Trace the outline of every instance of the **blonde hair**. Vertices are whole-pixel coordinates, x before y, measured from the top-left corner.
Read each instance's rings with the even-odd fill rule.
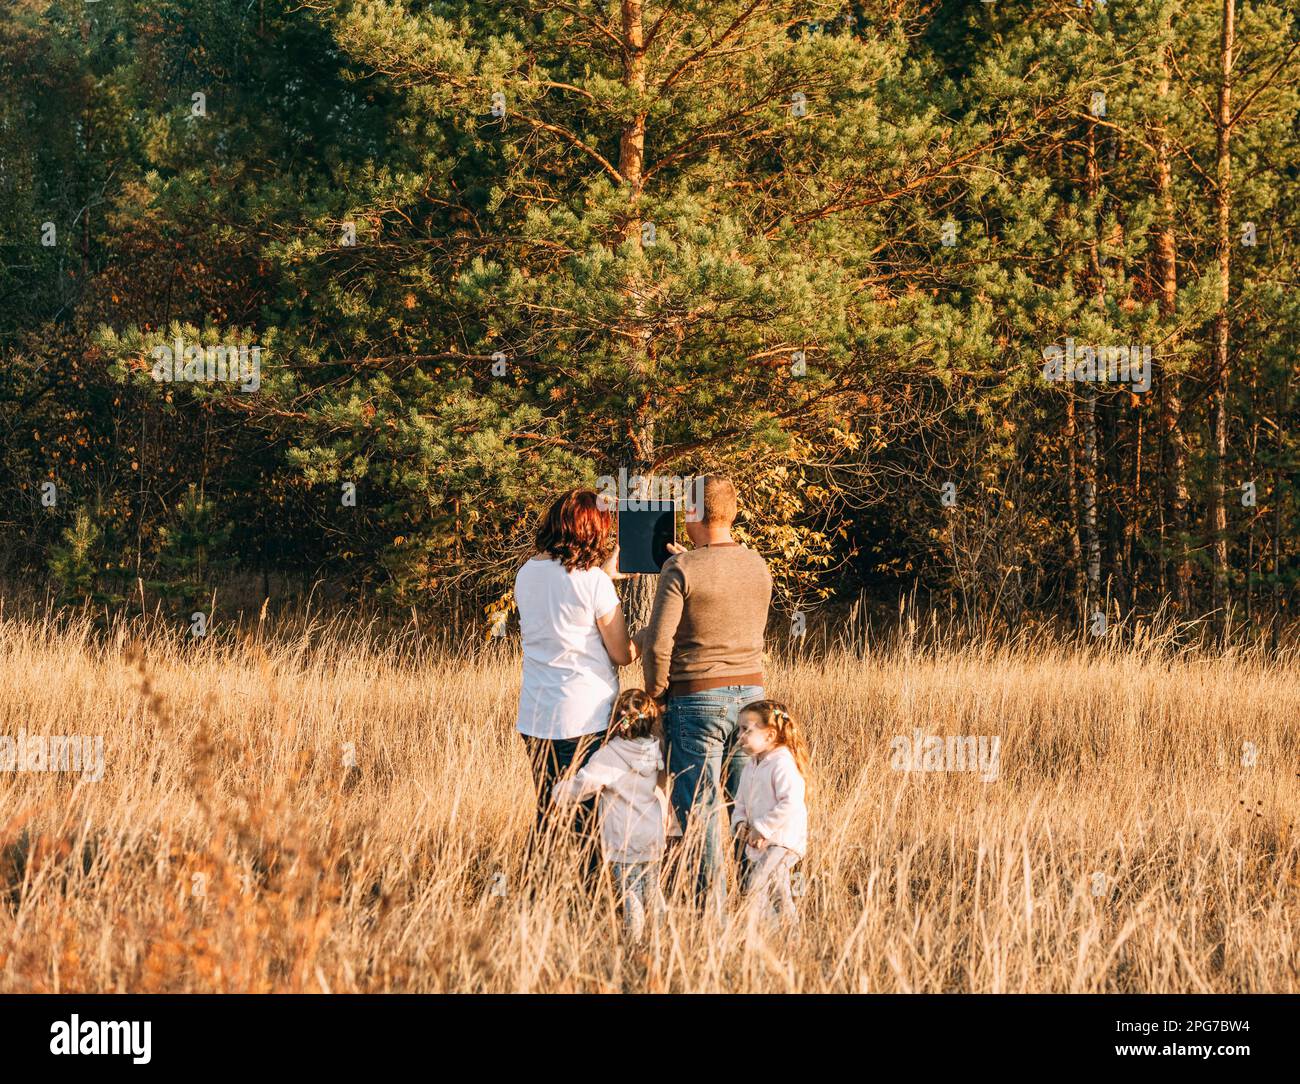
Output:
[[[792,717],[786,705],[775,700],[765,699],[745,705],[740,712],[740,716],[750,712],[758,718],[763,729],[774,729],[776,744],[786,746],[793,756],[800,774],[807,781],[810,757],[802,730]]]
[[[738,501],[736,489],[730,479],[719,475],[708,475],[703,478],[703,498],[700,513],[702,521],[706,526],[730,527],[736,518],[738,511]]]

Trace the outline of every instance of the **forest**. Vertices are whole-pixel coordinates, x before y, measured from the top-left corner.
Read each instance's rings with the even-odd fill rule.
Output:
[[[105,611],[156,606],[184,621],[218,595],[253,606],[313,590],[482,637],[503,612],[538,513],[557,492],[611,475],[731,474],[744,497],[738,536],[769,559],[782,618],[921,609],[985,631],[1051,621],[1073,630],[1165,617],[1198,637],[1279,639],[1294,622],[1297,581],[1297,331],[1300,327],[1300,11],[1269,0],[884,0],[844,4],[779,0],[10,0],[0,12],[0,576],[9,589]]]

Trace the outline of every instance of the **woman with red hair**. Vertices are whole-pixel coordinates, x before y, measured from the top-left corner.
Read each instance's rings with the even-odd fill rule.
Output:
[[[617,578],[614,518],[593,490],[575,489],[558,497],[543,516],[536,534],[536,553],[516,574],[514,596],[520,619],[523,650],[523,674],[517,720],[532,766],[538,801],[534,837],[544,825],[555,780],[582,766],[599,744],[598,736],[606,729],[619,686],[616,666],[632,663],[639,654],[629,635],[613,582]],[[594,805],[590,799],[580,807],[573,827],[590,842]]]

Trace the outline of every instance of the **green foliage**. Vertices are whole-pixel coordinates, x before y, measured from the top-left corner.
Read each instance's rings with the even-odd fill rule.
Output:
[[[207,499],[192,482],[175,509],[172,522],[160,529],[159,558],[160,579],[148,585],[165,597],[174,598],[187,608],[209,596],[219,577],[233,568],[237,560],[228,551],[234,526],[232,522],[222,520],[216,505]]]
[[[74,503],[94,502],[152,585],[192,602],[231,570],[229,525],[239,524],[240,569],[308,571],[402,606],[429,603],[479,615],[503,598],[538,511],[557,490],[614,473],[730,471],[747,491],[743,535],[773,562],[783,606],[807,608],[862,589],[883,597],[917,583],[1005,616],[1064,605],[1078,592],[1091,493],[1106,589],[1132,607],[1159,604],[1176,564],[1192,567],[1192,609],[1207,592],[1213,476],[1209,357],[1220,286],[1214,196],[1221,3],[906,5],[785,0],[643,3],[638,49],[621,5],[390,0],[267,0],[256,5],[22,0],[0,13],[0,362],[0,474],[10,571],[53,563],[82,590],[95,542],[77,559],[65,522],[37,505],[40,480],[66,476]],[[1296,587],[1296,239],[1300,170],[1295,13],[1275,2],[1240,4],[1232,159],[1234,232],[1254,222],[1259,244],[1232,248],[1229,477],[1256,480],[1260,503],[1229,518],[1234,583],[1283,610]],[[1066,340],[1151,344],[1156,368],[1150,393],[1045,383],[1041,351]],[[258,345],[260,387],[154,381],[153,352],[181,337],[190,346]],[[1162,295],[1162,241],[1173,237],[1177,282],[1171,306]],[[38,244],[43,222],[57,224],[58,244]]]
[[[109,586],[121,577],[120,570],[115,574],[107,555],[112,551],[107,543],[106,532],[100,524],[100,511],[81,508],[75,513],[74,522],[62,531],[62,543],[52,546],[49,551],[48,568],[60,590],[60,603],[74,605],[88,601],[101,605],[114,605],[123,601],[123,595]]]

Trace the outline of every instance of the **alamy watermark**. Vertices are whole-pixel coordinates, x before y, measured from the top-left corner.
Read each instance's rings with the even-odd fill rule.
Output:
[[[148,1064],[151,1060],[151,1021],[111,1021],[83,1020],[76,1014],[71,1014],[68,1021],[55,1021],[50,1027],[51,1038],[49,1048],[51,1055],[94,1055],[131,1056],[134,1064]]]
[[[153,348],[152,378],[157,382],[238,383],[241,391],[251,393],[260,389],[260,346],[245,344],[237,346],[221,344],[210,345],[186,344],[182,336],[177,336],[173,345],[161,344]]]
[[[685,509],[686,521],[697,522],[703,517],[704,495],[704,476],[687,477],[663,475],[645,476],[628,474],[627,468],[620,466],[617,478],[609,475],[599,477],[595,485],[598,506],[604,511],[612,511],[622,503],[631,511],[649,511],[663,502],[672,502]]]
[[[911,736],[899,735],[891,739],[891,769],[896,771],[915,772],[977,772],[984,783],[998,779],[1000,766],[1000,735],[926,735],[918,727]]]
[[[1151,364],[1152,352],[1150,346],[1114,346],[1076,345],[1074,338],[1066,338],[1064,347],[1054,344],[1041,349],[1044,360],[1042,374],[1044,379],[1055,382],[1066,381],[1112,383],[1129,383],[1133,393],[1143,393],[1151,389]]]
[[[48,736],[40,734],[29,734],[21,729],[16,738],[0,734],[0,772],[59,772],[68,771],[82,774],[84,779],[91,782],[101,782],[104,772],[103,735]]]

